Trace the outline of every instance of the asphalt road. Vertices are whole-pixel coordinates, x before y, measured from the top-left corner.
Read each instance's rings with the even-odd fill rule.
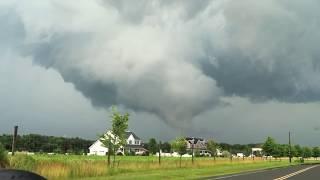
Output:
[[[283,180],[287,179],[292,180],[320,180],[320,165],[301,165],[299,166],[294,166],[290,167],[273,169],[269,170],[263,170],[254,172],[250,172],[246,173],[229,175],[217,177],[208,178],[208,179],[213,180]]]

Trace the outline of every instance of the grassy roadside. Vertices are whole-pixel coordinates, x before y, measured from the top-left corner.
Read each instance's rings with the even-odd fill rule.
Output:
[[[83,180],[100,180],[108,178],[109,179],[149,179],[191,179],[202,178],[206,177],[223,175],[237,173],[252,171],[266,169],[284,167],[294,165],[298,165],[298,163],[294,163],[290,164],[284,161],[280,162],[258,162],[248,163],[242,164],[244,163],[239,163],[219,164],[207,167],[192,167],[161,170],[142,171],[138,172],[126,173],[121,173],[106,177],[101,177],[83,178]]]
[[[105,179],[193,179],[223,175],[237,173],[289,166],[300,164],[295,158],[292,164],[289,164],[287,158],[283,158],[280,160],[267,160],[260,158],[253,159],[249,158],[244,159],[240,158],[233,159],[231,162],[229,158],[218,158],[214,161],[213,158],[196,158],[193,165],[190,158],[184,158],[182,161],[182,168],[179,167],[179,158],[169,157],[162,158],[161,166],[158,163],[158,157],[152,156],[122,156],[117,158],[116,168],[108,168],[107,166],[106,157],[68,155],[70,156],[60,155],[49,156],[47,155],[36,155],[32,156],[20,155],[9,158],[11,167],[9,168],[29,170],[53,180],[57,179],[61,180],[66,179],[100,180]],[[305,161],[305,163],[318,163],[319,161],[310,159]]]

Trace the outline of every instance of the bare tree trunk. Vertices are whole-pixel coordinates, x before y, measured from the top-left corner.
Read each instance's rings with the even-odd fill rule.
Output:
[[[108,167],[110,167],[110,158],[111,154],[110,149],[111,151],[111,146],[109,144],[108,151]]]
[[[161,140],[159,143],[159,156],[158,159],[159,157],[158,161],[159,165],[161,164]]]
[[[182,155],[180,155],[180,169],[181,167]]]
[[[114,148],[113,161],[113,167],[115,167],[115,163],[116,153],[116,148]]]

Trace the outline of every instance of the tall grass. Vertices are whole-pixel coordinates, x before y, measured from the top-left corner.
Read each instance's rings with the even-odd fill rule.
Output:
[[[32,171],[35,169],[36,165],[36,160],[31,156],[30,156],[23,154],[17,154],[15,155],[10,157],[10,162],[9,160],[10,166],[11,168],[27,170]]]
[[[9,161],[8,160],[7,153],[5,149],[1,143],[0,144],[0,168],[4,168],[10,163],[8,163]]]
[[[75,178],[75,179],[87,177],[109,177],[120,174],[133,173],[146,173],[167,170],[179,169],[179,158],[167,157],[163,157],[161,164],[159,166],[157,157],[149,156],[150,157],[132,156],[128,156],[118,157],[115,168],[108,168],[107,164],[106,157],[88,156],[73,156],[55,155],[51,156],[45,155],[35,155],[33,159],[35,162],[32,166],[31,159],[28,166],[21,164],[14,164],[14,168],[19,168],[31,170],[49,179],[69,179]],[[270,163],[262,159],[257,159],[253,161],[252,159],[235,159],[231,163],[229,159],[220,158],[215,161],[211,158],[197,158],[193,165],[190,158],[184,158],[182,161],[182,168],[201,168],[212,167],[219,168],[223,167],[232,168],[235,166],[249,165],[258,166],[265,163]]]

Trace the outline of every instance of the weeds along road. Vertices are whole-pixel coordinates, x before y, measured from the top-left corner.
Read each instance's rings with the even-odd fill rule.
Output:
[[[297,166],[294,166],[282,168],[273,169],[269,170],[264,170],[252,172],[236,174],[223,176],[209,178],[207,179],[214,180],[284,180],[288,179],[293,180],[319,180],[320,178],[320,165],[301,165]]]

